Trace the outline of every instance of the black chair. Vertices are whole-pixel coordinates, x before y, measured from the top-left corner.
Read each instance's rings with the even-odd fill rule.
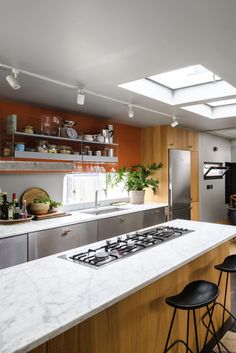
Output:
[[[219,289],[217,285],[211,282],[206,281],[202,280],[198,280],[190,283],[177,295],[166,298],[166,303],[175,309],[174,310],[165,346],[164,353],[168,352],[175,345],[179,343],[183,344],[186,348],[186,353],[191,352],[191,353],[195,352],[199,353],[200,352],[199,348],[198,333],[196,321],[196,315],[195,310],[205,307],[209,318],[209,324],[212,328],[212,332],[208,326],[207,335],[208,331],[213,335],[216,341],[219,352],[221,352],[219,342],[217,338],[215,329],[212,318],[212,311],[209,305],[215,301],[219,294]],[[174,322],[177,309],[183,310],[187,311],[186,341],[181,339],[177,339],[169,346],[168,346]],[[189,330],[190,314],[191,310],[193,314],[196,348],[197,349],[193,351],[189,346]],[[207,347],[206,346],[206,338],[205,340],[203,348]]]

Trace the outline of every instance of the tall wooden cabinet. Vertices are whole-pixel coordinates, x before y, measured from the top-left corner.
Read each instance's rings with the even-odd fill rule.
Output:
[[[154,196],[150,189],[146,193],[145,201],[163,202],[168,203],[168,149],[174,149],[187,150],[191,151],[191,220],[199,220],[199,161],[199,137],[197,132],[187,130],[163,125],[165,126],[157,126],[145,128],[142,129],[141,156],[142,163],[163,162],[163,167],[157,173],[160,182],[159,187],[158,194]]]

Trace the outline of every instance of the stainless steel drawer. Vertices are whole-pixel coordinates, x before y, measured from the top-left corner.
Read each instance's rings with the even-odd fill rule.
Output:
[[[24,235],[20,235],[13,237],[11,237],[0,239],[0,269],[20,264],[26,262],[27,262],[27,234],[22,234]]]
[[[97,225],[95,220],[94,222],[90,222],[84,223],[58,228],[32,233],[29,234],[29,261],[43,257],[74,248],[91,243],[97,241]]]
[[[142,228],[143,220],[143,213],[141,212],[137,212],[135,213],[127,214],[120,216],[111,217],[104,219],[98,220],[98,240],[101,240],[113,237],[119,235],[127,233]]]
[[[144,211],[143,214],[143,228],[149,227],[155,225],[165,222],[165,209],[163,206],[162,208],[158,208]]]

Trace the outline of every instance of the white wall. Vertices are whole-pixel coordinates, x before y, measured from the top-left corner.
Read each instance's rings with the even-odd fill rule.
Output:
[[[199,179],[200,187],[200,220],[212,222],[222,220],[227,218],[227,211],[225,203],[225,177],[221,179],[204,180],[202,171],[204,162],[231,162],[231,144],[230,140],[209,134],[205,133],[200,133],[199,146],[199,153],[200,181]],[[206,185],[213,185],[212,189],[207,190]],[[218,147],[218,151],[214,152],[212,147]]]
[[[51,198],[51,199],[62,202],[63,196],[63,183],[64,173],[51,173],[45,174],[47,173],[38,174],[0,174],[0,190],[8,192],[8,197],[11,201],[12,192],[16,192],[19,200],[23,192],[27,189],[31,187],[37,187],[42,188],[47,191]]]

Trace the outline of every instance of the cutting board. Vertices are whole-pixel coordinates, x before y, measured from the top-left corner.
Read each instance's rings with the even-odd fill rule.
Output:
[[[34,199],[38,198],[45,197],[49,198],[49,194],[44,189],[35,187],[31,187],[31,188],[26,189],[24,193],[23,192],[21,199],[23,203],[23,200],[26,200],[26,204],[27,208],[28,208],[30,204]]]
[[[42,215],[36,215],[33,220],[44,220],[54,218],[60,217],[69,216],[72,214],[61,211],[56,211],[58,212],[53,212]]]

